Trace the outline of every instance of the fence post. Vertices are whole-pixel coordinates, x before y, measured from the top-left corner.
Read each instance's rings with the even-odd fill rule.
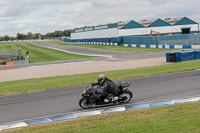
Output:
[[[21,47],[19,47],[18,51],[18,55],[20,61],[21,59]]]

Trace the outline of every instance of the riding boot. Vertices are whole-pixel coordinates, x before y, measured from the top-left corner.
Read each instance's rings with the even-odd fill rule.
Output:
[[[112,94],[108,94],[104,100],[104,102],[109,103],[107,102],[112,102],[113,95]]]

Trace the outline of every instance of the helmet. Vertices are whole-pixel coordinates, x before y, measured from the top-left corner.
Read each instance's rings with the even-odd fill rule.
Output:
[[[99,76],[98,74],[97,80],[99,84],[101,84],[105,81],[106,77],[105,74],[100,74]]]

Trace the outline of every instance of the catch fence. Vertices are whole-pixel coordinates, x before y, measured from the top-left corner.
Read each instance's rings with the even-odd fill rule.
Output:
[[[200,34],[195,33],[193,34],[177,35],[173,35],[155,36],[151,37],[145,36],[131,36],[123,37],[122,42],[122,43],[127,44],[143,44],[152,45],[150,44],[159,45],[166,45],[164,44],[173,45],[200,45]]]
[[[0,59],[18,59],[21,55],[21,49],[16,50],[10,49],[0,49]]]

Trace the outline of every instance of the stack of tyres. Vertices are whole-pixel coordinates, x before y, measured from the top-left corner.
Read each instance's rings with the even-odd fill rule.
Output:
[[[172,52],[170,53],[166,53],[166,58],[167,62],[176,62],[177,61],[176,56],[176,52]]]
[[[176,62],[176,53],[171,53],[170,52],[169,57],[170,62]]]

